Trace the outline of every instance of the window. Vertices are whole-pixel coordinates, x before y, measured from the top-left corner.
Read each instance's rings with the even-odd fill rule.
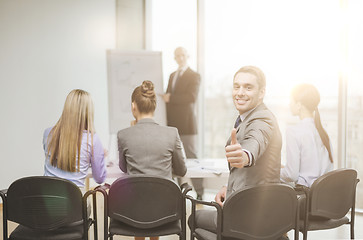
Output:
[[[319,89],[321,96],[321,102],[319,106],[322,122],[332,141],[335,158],[337,154],[337,118],[340,44],[339,39],[339,1],[316,1],[312,0],[299,2],[286,0],[278,1],[248,1],[232,0],[228,1],[216,0],[207,0],[205,4],[205,92],[204,109],[205,119],[204,132],[205,136],[204,157],[213,158],[224,157],[224,146],[232,128],[237,114],[232,102],[231,94],[233,75],[241,67],[245,65],[254,65],[259,67],[265,72],[267,84],[265,103],[274,113],[278,119],[282,135],[285,135],[286,126],[297,121],[297,117],[292,117],[289,111],[289,99],[290,89],[295,85],[302,82],[312,83]],[[285,161],[285,150],[283,145],[282,161]]]
[[[347,131],[346,154],[346,167],[356,169],[358,172],[358,178],[363,179],[363,147],[363,95],[362,91],[363,87],[363,68],[362,70],[363,62],[363,48],[362,44],[363,38],[363,27],[360,23],[363,19],[361,13],[363,9],[363,1],[352,0],[354,1],[348,1],[346,12],[346,20],[348,36],[347,37],[348,46],[347,51],[347,65],[346,72],[348,81],[347,102]],[[356,207],[362,209],[363,209],[363,188],[362,184],[357,184]]]
[[[181,46],[186,48],[190,56],[188,63],[192,69],[196,70],[197,56],[196,52],[197,46],[197,19],[196,0],[185,0],[181,1],[177,0],[158,0],[152,2],[151,11],[152,27],[151,47],[153,51],[162,51],[164,87],[166,91],[167,86],[170,74],[177,69],[178,66],[174,60],[174,51],[177,47]]]
[[[335,168],[342,166],[356,169],[363,180],[363,147],[363,95],[361,91],[363,87],[363,44],[363,35],[362,18],[363,2],[359,0],[311,0],[301,1],[279,0],[274,1],[266,0],[253,1],[241,0],[206,0],[202,3],[204,40],[203,45],[205,55],[198,62],[204,68],[202,97],[202,106],[199,110],[199,117],[204,119],[199,132],[203,139],[200,151],[202,158],[225,158],[224,147],[238,113],[234,108],[231,95],[233,75],[241,67],[247,65],[256,65],[265,72],[267,83],[265,103],[277,117],[283,138],[282,162],[285,163],[285,130],[288,125],[295,123],[298,119],[292,116],[289,110],[289,97],[291,88],[299,83],[305,82],[314,84],[320,92],[321,100],[319,107],[322,122],[332,141]],[[173,58],[173,52],[176,46],[185,46],[190,52],[190,66],[196,70],[197,30],[197,0],[180,1],[176,0],[158,0],[152,2],[152,50],[163,51],[163,67],[165,88],[170,73],[177,68]],[[346,159],[338,163],[338,117],[346,113]],[[338,112],[340,79],[343,72],[343,82],[347,85],[346,100],[343,104],[343,112]],[[363,209],[363,185],[358,183],[357,208]]]

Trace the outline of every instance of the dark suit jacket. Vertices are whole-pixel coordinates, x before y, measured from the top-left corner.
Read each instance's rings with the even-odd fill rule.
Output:
[[[281,154],[281,150],[282,142],[281,135],[278,124],[275,117],[271,111],[262,103],[253,110],[237,128],[237,141],[241,144],[242,148],[247,150],[253,155],[253,165],[249,167],[240,168],[230,168],[230,175],[228,180],[227,193],[227,198],[231,193],[249,186],[272,182],[280,182]],[[226,144],[230,145],[230,138]]]
[[[173,72],[170,76],[168,85],[167,92],[171,94],[169,103],[166,104],[167,110],[167,118],[168,126],[172,126],[177,128],[180,135],[190,135],[197,134],[197,121],[195,111],[195,104],[198,97],[198,94],[200,82],[200,75],[192,70],[188,67],[185,71],[182,76],[180,76],[174,87],[174,91],[171,90],[172,86],[172,81],[176,72]]]

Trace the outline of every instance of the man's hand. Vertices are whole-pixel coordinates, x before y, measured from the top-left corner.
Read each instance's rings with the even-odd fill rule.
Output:
[[[225,148],[227,160],[229,162],[231,167],[242,168],[247,165],[248,165],[249,161],[249,158],[246,152],[242,150],[242,146],[237,142],[236,131],[238,130],[234,129],[233,129],[231,133],[231,143]]]
[[[227,187],[225,186],[223,186],[220,190],[215,197],[215,202],[219,204],[221,206],[223,206],[223,202],[224,202],[226,195]]]
[[[170,100],[170,93],[166,93],[166,94],[161,95],[165,103],[168,103]]]

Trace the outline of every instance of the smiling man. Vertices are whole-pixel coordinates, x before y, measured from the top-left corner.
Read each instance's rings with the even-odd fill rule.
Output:
[[[230,168],[230,174],[227,187],[222,188],[215,199],[221,206],[225,198],[235,191],[242,189],[249,186],[271,182],[279,182],[279,174],[281,162],[281,147],[282,143],[280,130],[276,119],[272,112],[267,108],[263,102],[266,84],[264,73],[258,68],[254,66],[245,66],[238,70],[234,77],[232,95],[234,104],[239,113],[233,130],[225,148],[227,160]]]
[[[264,73],[258,68],[254,66],[245,66],[238,70],[234,77],[232,95],[234,104],[239,114],[236,121],[230,137],[225,147],[226,157],[229,165],[230,171],[228,182],[228,186],[223,187],[218,193],[215,198],[216,202],[221,205],[234,192],[255,185],[273,182],[279,182],[281,161],[281,146],[282,144],[281,135],[276,118],[263,102],[266,84]],[[196,228],[200,228],[215,232],[216,228],[216,211],[208,210],[200,210],[196,212]]]

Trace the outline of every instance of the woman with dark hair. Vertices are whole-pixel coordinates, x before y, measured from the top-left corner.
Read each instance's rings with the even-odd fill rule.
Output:
[[[156,97],[152,81],[143,81],[142,85],[136,87],[132,94],[131,101],[131,105],[132,113],[135,118],[134,125],[128,128],[119,131],[117,135],[118,139],[119,161],[119,166],[122,171],[128,174],[148,174],[167,177],[166,178],[172,179],[173,175],[184,176],[186,172],[185,159],[185,155],[181,140],[177,129],[173,127],[161,126],[154,121],[153,117],[156,106]],[[135,237],[135,239],[146,239],[143,237]],[[153,240],[159,237],[150,237]]]
[[[282,182],[292,182],[309,187],[310,187],[317,178],[330,171],[333,170],[333,160],[330,140],[328,135],[322,126],[318,109],[318,105],[320,101],[320,95],[317,89],[312,84],[300,84],[293,88],[291,95],[290,108],[291,111],[294,116],[299,116],[300,120],[297,124],[288,128],[286,132],[286,165],[281,168],[280,177]]]

